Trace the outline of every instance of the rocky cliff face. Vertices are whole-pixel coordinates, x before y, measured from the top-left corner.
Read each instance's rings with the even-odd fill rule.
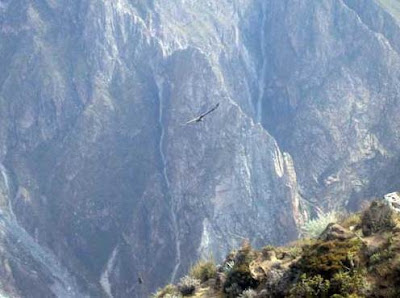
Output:
[[[282,148],[290,152],[295,162],[304,197],[328,208],[336,207],[345,203],[336,197],[354,200],[364,197],[381,196],[387,190],[398,188],[399,181],[396,166],[398,159],[398,123],[396,119],[399,109],[398,67],[399,63],[398,42],[399,27],[394,8],[390,8],[388,4],[398,6],[395,1],[381,1],[386,5],[373,1],[324,1],[317,3],[305,1],[294,10],[294,1],[282,1],[270,9],[271,16],[285,15],[285,18],[271,18],[273,22],[267,25],[265,46],[270,52],[266,74],[267,78],[263,103],[263,123],[277,139]],[[284,28],[278,31],[273,28]]]
[[[143,297],[158,286],[181,275],[194,260],[211,252],[217,259],[247,236],[256,244],[283,243],[296,237],[298,224],[302,222],[301,199],[322,208],[341,207],[345,202],[333,199],[339,193],[346,198],[376,194],[382,188],[398,188],[395,163],[398,157],[397,84],[398,58],[396,46],[399,29],[393,2],[355,1],[264,1],[252,0],[230,1],[96,1],[74,1],[0,1],[0,139],[0,201],[5,229],[3,263],[16,264],[0,274],[5,283],[3,290],[16,296],[26,296],[24,281],[37,285],[30,294],[41,298],[45,289],[49,296]],[[217,102],[222,106],[206,121],[194,126],[182,126],[186,121]],[[29,253],[26,261],[20,262],[22,252],[34,246],[38,253]],[[144,284],[137,284],[138,275],[143,276]],[[54,265],[46,267],[47,259],[54,260]],[[14,247],[11,238],[22,245]]]

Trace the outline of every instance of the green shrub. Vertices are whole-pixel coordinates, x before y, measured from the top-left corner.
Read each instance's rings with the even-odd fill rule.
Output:
[[[287,253],[290,258],[294,259],[298,257],[302,254],[302,248],[298,246],[292,246],[288,248]]]
[[[314,244],[310,246],[304,246],[302,256],[297,265],[302,271],[316,275],[318,274],[329,280],[337,272],[353,269],[359,262],[360,248],[361,250],[362,242],[358,239],[352,239],[344,241],[335,240],[331,241],[318,241]]]
[[[382,259],[382,255],[381,252],[377,252],[372,255],[371,256],[369,260],[369,264],[371,265],[375,265],[381,263],[383,258]]]
[[[340,271],[342,272],[335,273],[331,279],[329,280],[318,274],[309,277],[305,274],[301,275],[299,281],[294,285],[290,291],[290,297],[305,297],[309,298],[320,297],[334,297],[338,298],[343,297],[357,297],[367,290],[367,284],[361,272],[357,271],[346,272]]]
[[[307,298],[328,297],[328,293],[330,286],[330,282],[324,279],[321,275],[317,275],[309,277],[305,274],[300,276],[300,280],[294,285],[290,291],[290,296],[288,297],[295,298],[300,298],[302,297]]]
[[[199,280],[189,276],[186,276],[182,278],[181,279],[177,286],[178,289],[183,296],[193,295],[200,284],[200,282]]]
[[[351,294],[361,294],[367,288],[367,284],[365,279],[362,273],[358,271],[351,272],[339,272],[334,275],[330,282],[331,284],[331,291],[336,294],[340,294],[346,297]]]
[[[390,249],[385,249],[383,250],[378,252],[371,255],[369,261],[369,265],[372,266],[376,265],[391,259],[394,255],[393,251]]]
[[[223,288],[228,297],[238,297],[241,293],[247,289],[252,289],[258,286],[259,282],[252,277],[249,266],[251,262],[255,259],[256,255],[252,249],[249,241],[244,241],[241,248],[238,251],[234,257],[234,261],[233,266],[227,273],[227,277]]]
[[[214,261],[212,260],[203,260],[201,261],[200,261],[191,268],[190,273],[189,275],[196,279],[201,280],[199,281],[204,282],[212,278],[215,278],[217,274],[217,269]]]
[[[241,294],[245,290],[251,288],[256,288],[259,284],[257,280],[252,277],[248,264],[242,264],[238,266],[236,264],[229,273],[227,277],[226,281],[224,285],[224,292],[230,297],[236,297]]]
[[[334,223],[337,222],[337,217],[336,213],[332,212],[329,213],[321,214],[315,219],[310,220],[301,227],[301,233],[303,237],[308,238],[317,238],[326,228],[330,223]]]
[[[256,256],[256,254],[253,250],[249,241],[247,240],[245,240],[242,244],[241,248],[240,248],[236,254],[235,259],[235,263],[239,265],[242,264],[250,264],[250,262],[254,260]]]

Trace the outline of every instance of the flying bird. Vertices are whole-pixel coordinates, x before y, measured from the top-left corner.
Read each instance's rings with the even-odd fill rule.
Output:
[[[207,115],[211,113],[216,110],[219,106],[221,104],[217,103],[215,106],[206,112],[193,119],[188,121],[188,122],[184,123],[187,125],[188,124],[197,123],[203,121],[203,118]]]
[[[138,282],[139,284],[143,284],[143,279],[140,274],[138,277]]]

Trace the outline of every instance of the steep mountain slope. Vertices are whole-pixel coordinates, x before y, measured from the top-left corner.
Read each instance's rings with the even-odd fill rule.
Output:
[[[346,203],[336,198],[355,200],[360,198],[382,195],[385,191],[399,187],[397,167],[398,159],[399,134],[397,117],[399,110],[399,86],[397,81],[399,68],[398,41],[399,28],[397,20],[393,18],[374,1],[305,1],[300,5],[294,1],[283,1],[270,10],[270,16],[286,16],[282,18],[271,18],[271,23],[267,25],[265,46],[270,52],[267,69],[263,113],[263,123],[277,139],[281,146],[293,155],[304,197],[326,208],[332,208]]]
[[[14,3],[2,2],[1,62],[6,70],[1,79],[1,159],[4,166],[3,185],[12,184],[13,188],[2,196],[3,208],[15,213],[19,223],[41,245],[50,249],[70,272],[75,272],[79,288],[88,294],[121,297],[143,296],[170,276],[176,277],[199,256],[190,252],[222,254],[249,235],[255,235],[255,241],[282,243],[296,236],[296,220],[300,220],[296,181],[290,156],[281,153],[274,139],[250,118],[226,92],[220,72],[200,47],[173,47],[179,38],[170,41],[161,39],[163,33],[151,24],[159,22],[159,28],[169,28],[160,21],[170,12],[167,6],[164,13],[151,5],[121,1],[108,2],[80,1],[64,10],[66,4],[44,1],[18,1]],[[222,103],[218,113],[201,125],[186,127],[181,125],[189,117],[216,102]],[[140,287],[135,283],[140,273],[146,282]],[[15,283],[15,293],[23,285]]]
[[[332,208],[345,205],[336,196],[355,199],[397,187],[398,133],[397,35],[399,28],[391,2],[337,0],[311,1],[278,0],[167,1],[91,1],[10,0],[0,2],[0,88],[0,162],[2,166],[0,203],[5,214],[15,213],[16,223],[27,232],[26,245],[32,241],[56,258],[60,268],[68,273],[77,293],[121,297],[142,297],[170,278],[176,279],[197,257],[211,253],[218,259],[245,237],[253,239],[255,245],[286,242],[297,237],[297,225],[303,221],[300,192],[308,207]],[[217,102],[221,107],[202,124],[183,127],[184,122]],[[18,293],[21,286],[17,281],[6,290]],[[138,274],[145,282],[137,285]],[[40,258],[33,256],[34,262],[42,262]]]

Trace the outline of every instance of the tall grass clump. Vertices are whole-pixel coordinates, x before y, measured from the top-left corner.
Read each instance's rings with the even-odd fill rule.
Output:
[[[338,221],[338,217],[336,213],[334,212],[328,212],[330,213],[319,214],[317,218],[310,220],[306,223],[305,223],[301,229],[301,231],[302,237],[307,238],[317,238],[326,228],[330,223],[334,223]]]
[[[217,268],[215,263],[213,259],[210,258],[209,260],[201,260],[194,265],[190,270],[190,271],[189,275],[194,278],[200,280],[201,282],[205,282],[210,279],[216,277],[217,273]]]

